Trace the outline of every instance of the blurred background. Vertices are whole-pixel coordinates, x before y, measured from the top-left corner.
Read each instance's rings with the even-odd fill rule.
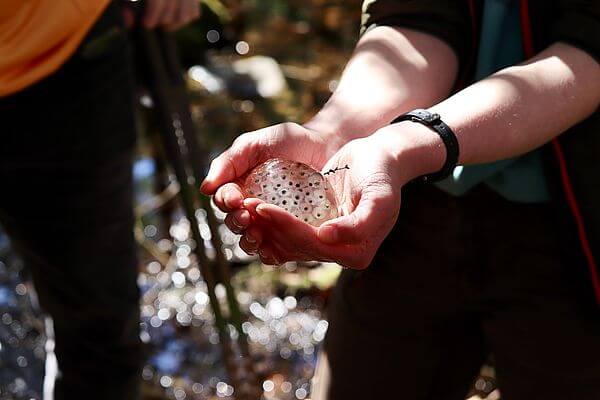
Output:
[[[283,121],[305,121],[317,111],[335,88],[341,72],[357,40],[360,18],[360,0],[204,0],[201,19],[175,34],[190,96],[197,137],[203,147],[213,156],[221,152],[239,134]],[[141,338],[147,347],[148,360],[142,372],[144,399],[234,399],[236,390],[228,379],[210,308],[207,288],[192,250],[189,222],[184,218],[176,200],[178,188],[156,147],[158,124],[152,112],[152,99],[140,89],[139,135],[137,160],[134,169],[136,184],[136,238],[139,244],[140,261],[138,282],[143,294],[141,306]],[[221,225],[218,230],[222,240],[224,254],[234,268],[233,282],[242,311],[248,316],[242,327],[248,337],[262,399],[310,399],[310,380],[314,371],[318,351],[328,326],[324,311],[329,292],[341,268],[335,265],[289,263],[279,268],[268,267],[242,252],[237,245],[238,238]],[[50,321],[40,311],[27,271],[11,248],[8,238],[0,232],[0,399],[40,399],[44,390],[44,369],[49,375],[56,374]],[[498,399],[491,367],[485,366],[469,397],[473,399]],[[209,256],[212,250],[206,212],[200,209],[196,215]],[[216,289],[218,299],[226,303],[225,288],[219,284]],[[219,222],[224,217],[217,212]]]

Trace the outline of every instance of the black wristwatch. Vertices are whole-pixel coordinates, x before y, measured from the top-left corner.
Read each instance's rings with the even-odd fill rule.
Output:
[[[446,159],[442,168],[437,172],[419,177],[424,182],[433,182],[442,180],[451,175],[458,162],[459,156],[459,145],[456,136],[450,127],[442,121],[439,115],[423,109],[417,109],[400,116],[393,120],[391,124],[403,121],[410,121],[423,124],[436,132],[442,140],[446,148]]]

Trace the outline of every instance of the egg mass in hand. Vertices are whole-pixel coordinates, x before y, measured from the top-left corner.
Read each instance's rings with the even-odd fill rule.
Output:
[[[338,216],[337,207],[334,193],[325,176],[308,165],[298,162],[277,158],[273,158],[259,165],[248,174],[244,182],[243,189],[247,197],[254,197],[284,209],[299,219],[314,226],[319,226],[324,222]]]

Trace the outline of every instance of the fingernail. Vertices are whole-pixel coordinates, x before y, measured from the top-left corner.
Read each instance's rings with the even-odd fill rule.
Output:
[[[320,238],[323,242],[330,243],[335,243],[338,241],[339,237],[338,230],[333,226],[329,225],[327,226],[321,227],[318,232],[319,240]]]
[[[256,207],[256,211],[258,215],[265,219],[270,220],[271,218],[271,217],[267,211],[266,209],[267,207],[261,204]]]
[[[250,198],[244,198],[243,202],[242,203],[245,208],[250,208],[252,204],[255,200],[256,199]]]
[[[243,198],[241,195],[235,196],[230,195],[232,194],[225,194],[224,197],[224,201],[226,205],[230,208],[234,208],[233,202],[236,200],[239,200],[240,202],[244,199]]]
[[[231,217],[233,218],[231,220],[234,226],[241,229],[245,228],[245,225],[244,225],[238,221],[235,217]]]

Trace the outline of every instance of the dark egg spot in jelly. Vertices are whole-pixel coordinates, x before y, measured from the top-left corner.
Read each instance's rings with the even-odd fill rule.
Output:
[[[334,198],[330,198],[334,191],[329,189],[327,181],[314,169],[304,164],[285,160],[275,159],[266,162],[256,168],[245,182],[245,192],[248,196],[257,197],[266,202],[277,205],[297,218],[307,223],[317,226],[325,220],[335,216],[337,209]],[[325,192],[320,190],[330,190]]]

